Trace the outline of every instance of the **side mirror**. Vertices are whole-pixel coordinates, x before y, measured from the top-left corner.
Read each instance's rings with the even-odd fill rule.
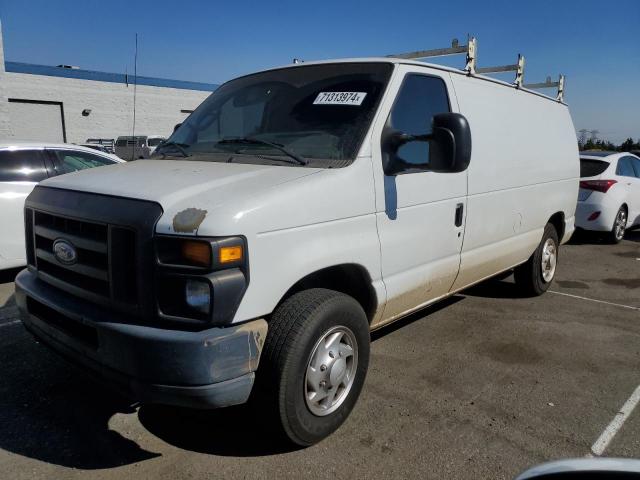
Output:
[[[471,158],[472,142],[470,128],[467,119],[462,114],[456,113],[442,113],[434,116],[432,131],[430,142],[430,159],[428,169],[432,171],[443,172],[461,172],[467,169]]]
[[[386,175],[396,175],[405,171],[417,169],[438,172],[460,172],[467,169],[471,158],[471,134],[468,122],[463,115],[456,113],[442,113],[434,116],[432,124],[432,133],[423,135],[411,135],[394,130],[390,128],[385,130],[382,140],[383,160],[383,167]],[[400,147],[407,143],[416,141],[429,142],[429,162],[424,164],[410,164],[402,160],[397,154]]]
[[[175,132],[182,124],[183,123],[179,123],[175,125],[173,129],[173,132]]]

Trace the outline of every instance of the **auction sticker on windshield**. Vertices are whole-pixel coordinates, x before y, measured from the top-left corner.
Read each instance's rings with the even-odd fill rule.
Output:
[[[320,92],[312,104],[317,105],[350,105],[357,106],[361,105],[367,93],[365,92]]]

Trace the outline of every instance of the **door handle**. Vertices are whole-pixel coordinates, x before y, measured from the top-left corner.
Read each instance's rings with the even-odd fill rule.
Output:
[[[462,226],[464,204],[462,203],[458,203],[456,207],[455,214],[455,226],[458,227]]]

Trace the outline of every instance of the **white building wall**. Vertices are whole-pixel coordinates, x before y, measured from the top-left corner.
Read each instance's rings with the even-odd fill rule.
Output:
[[[11,134],[10,128],[8,107],[5,89],[5,68],[4,55],[2,31],[1,22],[0,25],[0,138],[7,137]]]
[[[133,124],[133,84],[126,84],[0,71],[0,103],[5,104],[0,107],[0,138],[5,137],[15,138],[9,128],[2,131],[2,116],[8,99],[56,102],[61,102],[63,106],[67,143],[83,143],[88,138],[116,138],[122,135],[131,135]],[[211,92],[203,91],[138,85],[136,104],[136,135],[169,135],[173,130],[174,125],[182,121],[187,115],[180,110],[194,110]],[[87,116],[81,115],[84,109],[90,109],[91,113]]]

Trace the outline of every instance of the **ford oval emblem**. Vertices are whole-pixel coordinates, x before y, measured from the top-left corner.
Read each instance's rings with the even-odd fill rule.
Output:
[[[77,253],[75,247],[68,241],[64,239],[57,239],[53,244],[53,252],[56,259],[61,263],[67,265],[71,265],[76,263],[77,259]]]

